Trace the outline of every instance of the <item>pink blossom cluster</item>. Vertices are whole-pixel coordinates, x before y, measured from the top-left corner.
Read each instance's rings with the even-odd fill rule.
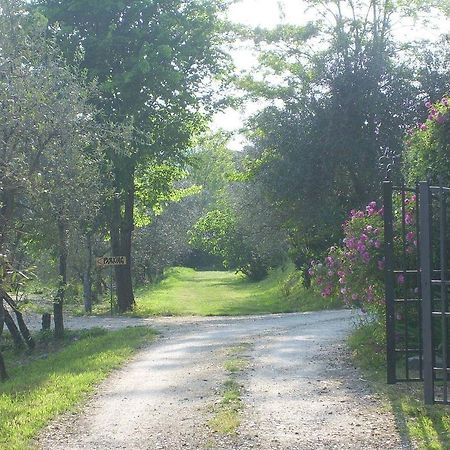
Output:
[[[449,120],[449,107],[450,101],[448,96],[444,96],[440,101],[434,104],[429,101],[425,101],[425,105],[428,110],[428,115],[427,122],[419,124],[418,127],[420,130],[424,131],[428,129],[431,123],[435,123],[441,125]]]
[[[364,210],[352,210],[349,219],[343,224],[344,238],[342,247],[331,247],[324,261],[312,261],[309,273],[323,297],[340,297],[348,306],[357,302],[361,308],[376,310],[381,314],[384,309],[384,271],[385,263],[383,243],[384,238],[383,215],[385,210],[374,201],[369,203]],[[404,200],[406,233],[404,238],[407,254],[415,253],[417,245],[417,238],[415,229],[416,217],[416,199],[414,195]],[[403,247],[403,238],[401,232],[403,228],[402,221],[399,215],[402,210],[400,196],[395,200],[397,215],[395,222],[396,232],[395,252],[401,252]],[[399,285],[403,284],[405,280],[400,278],[396,280]]]

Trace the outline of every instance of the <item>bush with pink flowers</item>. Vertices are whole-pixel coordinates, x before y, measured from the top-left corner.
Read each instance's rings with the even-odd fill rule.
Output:
[[[428,110],[428,116],[427,120],[409,131],[406,141],[406,150],[404,156],[404,174],[408,183],[414,183],[418,181],[431,179],[434,182],[443,181],[446,186],[450,184],[450,98],[446,96],[439,101],[435,103],[428,102],[424,103]]]
[[[352,210],[349,218],[343,225],[344,237],[342,246],[331,247],[324,261],[312,261],[309,273],[313,280],[313,284],[321,293],[325,297],[339,297],[347,306],[357,306],[376,315],[381,318],[384,314],[384,240],[383,207],[372,201],[364,211],[358,210]],[[405,215],[405,248],[406,258],[413,260],[415,256],[417,243],[415,234],[416,206],[416,200],[415,195],[404,199]],[[394,251],[399,257],[403,250],[402,229],[401,218],[402,202],[401,198],[394,198],[394,206],[396,219],[393,225],[398,229],[395,233]],[[399,275],[396,281],[399,287],[406,281]]]

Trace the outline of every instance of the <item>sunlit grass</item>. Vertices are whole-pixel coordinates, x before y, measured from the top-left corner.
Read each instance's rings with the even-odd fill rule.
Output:
[[[406,440],[415,443],[412,447],[425,450],[443,450],[450,449],[450,408],[441,405],[425,406],[423,402],[423,388],[422,383],[400,383],[393,385],[386,385],[386,363],[383,349],[382,328],[373,324],[369,324],[354,331],[349,341],[355,361],[364,371],[366,375],[373,385],[375,390],[384,394],[387,406],[392,410],[399,429],[404,435]]]
[[[241,275],[232,272],[204,271],[197,271],[186,268],[174,268],[167,272],[166,278],[156,285],[139,289],[137,293],[135,315],[143,317],[154,315],[198,315],[202,316],[263,314],[318,310],[336,307],[338,303],[333,303],[328,299],[324,299],[312,291],[299,287],[290,295],[284,295],[283,290],[283,285],[291,269],[283,270],[279,269],[271,272],[265,280],[258,282],[250,282]]]
[[[155,332],[147,328],[128,328],[119,331],[107,332],[99,329],[82,333],[61,349],[53,353],[46,353],[41,350],[30,356],[6,352],[6,360],[9,370],[10,380],[0,385],[0,449],[23,450],[29,448],[30,442],[47,423],[58,414],[71,409],[91,392],[98,383],[106,378],[109,373],[130,358],[137,348],[154,337]]]

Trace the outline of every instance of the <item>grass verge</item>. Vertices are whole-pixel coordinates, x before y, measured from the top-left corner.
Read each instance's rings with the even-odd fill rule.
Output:
[[[349,344],[352,350],[355,362],[360,366],[376,391],[382,393],[393,413],[399,429],[405,440],[419,449],[436,450],[450,449],[450,408],[441,405],[425,406],[423,402],[423,390],[422,383],[402,383],[391,385],[386,385],[386,365],[384,353],[384,345],[381,327],[374,324],[367,324],[355,330],[349,339]]]
[[[91,330],[69,335],[65,342],[53,345],[52,339],[40,338],[37,350],[30,355],[26,353],[17,354],[7,350],[4,355],[9,369],[10,380],[0,385],[0,448],[15,450],[31,448],[31,441],[44,426],[56,415],[71,409],[93,391],[94,387],[108,376],[112,370],[118,367],[131,357],[137,348],[155,337],[155,332],[147,328],[139,327],[110,332],[100,329]]]
[[[243,387],[238,381],[237,377],[248,367],[249,360],[243,353],[251,347],[249,343],[244,343],[231,347],[227,350],[227,358],[224,363],[224,369],[228,372],[228,377],[223,384],[221,392],[221,401],[214,407],[213,416],[209,421],[210,428],[217,433],[231,435],[235,434],[240,424],[241,420],[240,416],[243,406],[242,399],[241,399]]]
[[[153,286],[148,286],[137,290],[136,301],[137,305],[133,315],[144,317],[155,315],[185,315],[218,316],[281,313],[330,309],[338,307],[338,303],[323,298],[311,290],[307,290],[301,286],[292,267],[288,268],[273,270],[265,280],[258,282],[251,282],[241,275],[230,272],[204,271],[197,271],[187,268],[173,268],[168,271],[165,279]]]

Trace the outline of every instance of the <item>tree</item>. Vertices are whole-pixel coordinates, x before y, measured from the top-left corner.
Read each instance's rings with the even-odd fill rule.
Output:
[[[38,205],[53,186],[46,185],[41,181],[52,178],[55,172],[67,167],[68,154],[77,148],[85,134],[85,123],[93,112],[86,107],[87,86],[61,60],[58,53],[43,37],[42,21],[40,17],[26,12],[24,2],[17,0],[2,0],[0,4],[0,104],[2,111],[0,119],[0,253],[1,257],[0,284],[0,332],[5,319],[10,331],[15,329],[4,306],[5,301],[15,312],[20,330],[28,344],[32,346],[32,340],[16,304],[7,292],[10,273],[17,273],[14,267],[13,250],[26,233],[25,224],[21,221],[26,213]],[[0,376],[3,380],[6,375],[3,360],[0,354]],[[61,181],[66,183],[70,176]]]
[[[258,175],[266,194],[283,217],[295,247],[297,264],[302,267],[313,257],[318,256],[341,237],[341,225],[348,210],[362,206],[378,196],[380,178],[384,176],[379,160],[387,155],[400,155],[403,147],[403,136],[408,124],[413,123],[421,114],[417,108],[418,98],[425,93],[424,86],[417,83],[416,71],[409,65],[406,51],[399,57],[402,46],[394,41],[392,30],[392,18],[408,12],[399,5],[387,1],[345,2],[334,0],[309,2],[322,19],[303,27],[284,25],[272,30],[254,30],[253,36],[261,51],[260,64],[267,77],[262,81],[247,76],[240,84],[253,96],[264,96],[271,104],[250,120],[249,126]],[[398,165],[393,177],[401,175]],[[413,12],[420,12],[420,4]]]
[[[134,132],[129,144],[130,151],[125,155],[109,154],[113,166],[115,194],[111,202],[109,222],[113,255],[125,255],[130,260],[136,194],[135,171],[156,161],[181,162],[193,134],[204,125],[203,118],[199,111],[208,107],[211,97],[210,81],[223,67],[224,56],[220,48],[221,23],[219,17],[226,5],[222,0],[119,1],[100,0],[93,3],[86,0],[40,0],[34,2],[49,20],[49,30],[58,40],[69,63],[78,60],[90,78],[98,80],[101,92],[96,103],[108,119],[116,123],[133,125]],[[130,265],[116,268],[117,293],[120,312],[131,309],[134,302]]]
[[[255,177],[248,179],[237,172],[237,168],[242,164],[242,155],[234,155],[226,148],[226,140],[221,146],[205,149],[200,155],[201,160],[207,162],[196,176],[200,180],[205,176],[205,193],[209,199],[204,205],[203,213],[190,232],[190,243],[196,249],[221,258],[224,268],[238,270],[253,280],[260,280],[266,276],[269,268],[281,265],[285,260],[287,252],[287,236],[270,203],[262,194],[261,187]],[[217,143],[217,134],[210,144]]]

